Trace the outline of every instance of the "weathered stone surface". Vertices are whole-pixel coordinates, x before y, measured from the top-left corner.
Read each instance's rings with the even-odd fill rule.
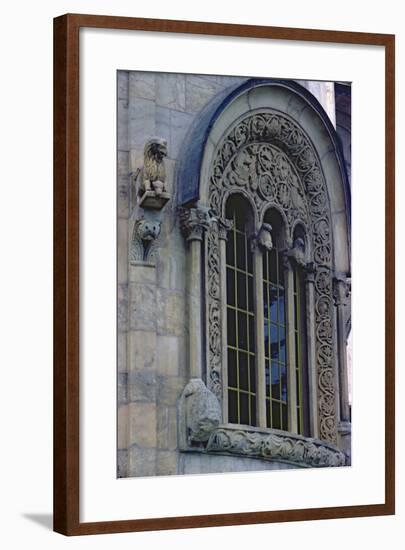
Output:
[[[158,73],[156,76],[156,103],[157,105],[181,111],[185,111],[185,75],[180,74]]]
[[[129,280],[134,283],[154,285],[156,282],[156,275],[157,275],[155,267],[150,265],[138,265],[130,266],[130,275]]]
[[[185,325],[186,321],[185,316],[185,298],[184,294],[178,291],[171,291],[164,289],[157,289],[157,328],[158,334],[182,336],[185,332]]]
[[[192,75],[186,75],[186,112],[196,112],[201,110],[222,88],[218,83],[200,76]]]
[[[177,412],[176,407],[170,407],[158,404],[157,415],[157,445],[159,449],[174,450],[177,448]]]
[[[119,150],[129,150],[128,141],[128,104],[126,100],[118,99],[117,114],[118,121],[117,130],[117,145]]]
[[[128,450],[126,449],[119,449],[117,453],[117,477],[120,478],[127,477],[128,475]]]
[[[154,402],[156,398],[156,375],[154,370],[146,368],[141,370],[132,370],[128,376],[128,400],[131,402],[136,402],[140,401],[147,402]]]
[[[156,407],[154,402],[150,403],[142,402],[128,403],[129,417],[129,428],[130,442],[142,447],[155,448],[157,443],[156,430],[157,426],[156,411]]]
[[[192,114],[173,110],[171,113],[171,121],[170,154],[171,158],[176,159],[186,134],[194,118]]]
[[[129,155],[128,151],[124,151],[118,150],[117,155],[117,170],[118,176],[128,176],[129,172]]]
[[[117,291],[117,316],[118,332],[125,332],[128,327],[128,286],[125,284],[118,284]]]
[[[118,71],[117,72],[117,91],[118,99],[128,100],[128,90],[129,76],[129,72],[120,70]]]
[[[117,365],[119,373],[127,371],[127,332],[118,332],[117,337]]]
[[[135,71],[131,71],[129,74],[129,95],[131,99],[136,98],[141,98],[154,100],[155,96],[155,73],[151,72]]]
[[[129,441],[128,440],[128,417],[129,411],[127,405],[120,405],[117,412],[118,416],[118,423],[117,421],[118,426],[117,441],[118,449],[127,449]]]
[[[156,315],[157,311],[156,306],[155,289],[154,285],[148,284],[130,283],[130,295],[131,299],[129,307],[130,309],[130,325],[131,329],[150,330],[154,330],[156,326]]]
[[[171,376],[163,376],[157,375],[157,403],[161,406],[163,405],[172,406],[177,403],[177,401],[181,394],[186,382],[185,378],[181,377]]]
[[[118,219],[117,224],[117,238],[120,245],[117,251],[117,260],[118,264],[117,269],[117,280],[119,284],[127,283],[128,279],[128,249],[127,234],[127,219]]]
[[[155,117],[155,104],[152,100],[148,100],[140,98],[130,98],[128,110],[129,110],[129,121],[128,126],[129,138],[128,143],[130,149],[143,148],[146,139],[154,136],[156,132]]]
[[[128,375],[125,371],[124,373],[118,373],[117,378],[117,387],[118,385],[117,397],[118,405],[122,405],[127,403],[128,399]]]
[[[156,449],[139,447],[135,445],[129,448],[128,453],[128,477],[143,477],[156,475]]]
[[[117,182],[117,214],[118,218],[122,218],[127,219],[129,212],[129,190],[130,180],[129,176],[118,175]]]
[[[175,475],[178,473],[177,462],[178,462],[177,457],[177,453],[163,450],[158,450],[156,458],[156,464],[157,468],[156,473],[158,475]]]
[[[218,473],[232,472],[255,471],[277,470],[288,469],[296,469],[298,466],[279,462],[266,462],[261,460],[234,456],[215,456],[206,454],[194,453],[181,453],[179,456],[179,461],[178,474],[195,474]]]
[[[128,367],[128,371],[142,371],[146,369],[153,370],[156,365],[156,333],[153,331],[146,331],[143,330],[139,331],[131,331],[128,333],[129,351],[129,355],[131,359],[131,363]]]
[[[156,135],[157,135],[163,138],[167,141],[168,157],[171,158],[171,109],[164,107],[156,106]]]
[[[162,376],[186,376],[186,346],[185,337],[177,336],[171,336],[159,335],[157,338],[157,366],[158,374]]]

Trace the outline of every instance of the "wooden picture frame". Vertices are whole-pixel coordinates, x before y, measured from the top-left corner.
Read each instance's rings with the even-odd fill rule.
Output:
[[[395,514],[395,393],[394,348],[395,320],[394,315],[395,293],[394,279],[395,267],[394,236],[394,157],[395,153],[394,90],[395,41],[394,35],[259,26],[73,14],[68,14],[54,19],[54,530],[65,535],[76,535],[233,525],[386,515]],[[381,46],[385,48],[385,240],[386,251],[385,264],[385,313],[386,317],[385,350],[385,502],[381,504],[369,504],[350,506],[175,517],[168,517],[87,523],[80,522],[79,459],[79,350],[80,343],[79,320],[79,184],[79,31],[82,27],[236,37]]]

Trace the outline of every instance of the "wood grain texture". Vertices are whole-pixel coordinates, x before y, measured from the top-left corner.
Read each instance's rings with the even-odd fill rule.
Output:
[[[395,99],[394,95],[395,39],[394,35],[213,23],[70,14],[54,19],[54,530],[65,535],[76,535],[233,525],[386,515],[395,514],[395,370],[394,361],[395,339],[395,286],[394,215],[395,201],[394,182],[395,160]],[[165,32],[337,43],[359,44],[384,46],[386,54],[386,215],[385,227],[386,249],[386,357],[385,371],[386,433],[386,492],[384,504],[227,514],[81,523],[79,508],[79,256],[79,27]]]

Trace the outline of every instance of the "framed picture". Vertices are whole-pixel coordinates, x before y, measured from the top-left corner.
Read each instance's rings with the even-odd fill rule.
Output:
[[[394,463],[394,35],[83,15],[65,15],[54,19],[54,530],[71,535],[395,514]]]

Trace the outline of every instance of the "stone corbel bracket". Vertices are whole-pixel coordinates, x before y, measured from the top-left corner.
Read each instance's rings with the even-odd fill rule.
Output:
[[[258,231],[252,235],[251,242],[251,247],[253,252],[257,248],[265,252],[266,251],[270,252],[273,248],[273,242],[271,233],[272,229],[271,225],[267,223],[263,223]]]
[[[178,405],[179,423],[178,421],[179,437],[179,449],[182,451],[204,450],[206,444],[213,430],[219,426],[222,417],[220,404],[214,394],[209,390],[201,379],[197,378],[192,378],[185,387],[179,399]]]
[[[309,438],[277,430],[256,428],[247,426],[240,427],[231,425],[223,425],[212,431],[206,446],[206,452],[211,453],[228,454],[287,463],[302,467],[340,467],[346,465],[346,458],[343,452],[333,445],[317,439]]]
[[[131,263],[142,262],[152,263],[155,259],[156,245],[157,239],[160,233],[161,227],[161,221],[157,220],[141,218],[135,222],[132,236],[130,252],[130,259]]]

